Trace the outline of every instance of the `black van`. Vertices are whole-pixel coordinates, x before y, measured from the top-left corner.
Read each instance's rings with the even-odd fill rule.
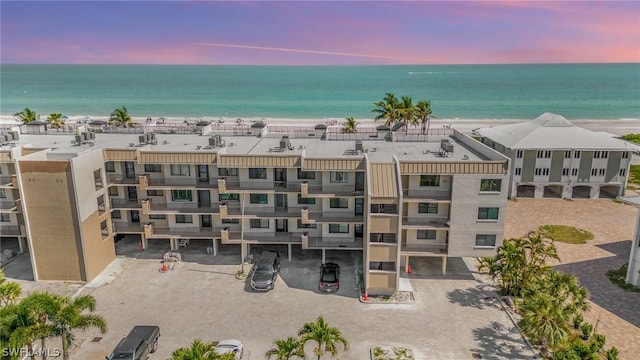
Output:
[[[122,359],[131,360],[144,360],[148,358],[149,354],[154,352],[157,350],[158,342],[160,335],[160,330],[158,326],[148,325],[137,325],[139,326],[134,326],[127,336],[120,341],[112,353],[106,357],[106,360],[118,360]]]
[[[251,289],[258,291],[268,291],[274,288],[277,277],[280,270],[280,261],[278,252],[272,251],[264,251],[256,263],[254,264],[250,278]]]

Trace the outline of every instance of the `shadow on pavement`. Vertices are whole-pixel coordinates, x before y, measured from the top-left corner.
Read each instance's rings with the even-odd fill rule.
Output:
[[[411,257],[409,262],[411,266],[412,270],[411,274],[406,274],[402,268],[402,276],[410,278],[425,279],[471,280],[474,279],[472,272],[467,267],[462,258],[454,257],[447,258],[446,274],[442,275],[442,260],[438,257]]]
[[[496,308],[500,308],[500,304],[494,287],[487,285],[477,285],[477,286],[464,289],[456,289],[447,293],[447,297],[450,303],[458,304],[464,307],[471,307],[479,309],[483,309],[487,307]]]
[[[515,327],[509,328],[497,322],[493,322],[489,325],[481,328],[473,329],[474,340],[478,343],[478,347],[471,350],[475,358],[496,360],[509,359],[534,359],[532,352],[524,342],[517,328]]]

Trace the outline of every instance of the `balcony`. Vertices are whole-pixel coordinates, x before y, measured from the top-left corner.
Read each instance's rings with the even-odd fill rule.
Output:
[[[0,237],[7,237],[26,236],[26,230],[23,225],[17,226],[19,225],[0,225]]]
[[[352,212],[324,211],[309,211],[308,208],[302,208],[300,211],[301,222],[304,224],[325,223],[363,223],[363,215],[357,215]]]
[[[107,212],[107,208],[106,203],[102,202],[103,203],[98,203],[97,208],[98,208],[98,212],[100,216],[106,213]]]
[[[273,181],[260,180],[244,181],[233,180],[223,179],[218,179],[224,181],[224,185],[225,191],[220,190],[220,180],[218,184],[219,193],[237,193],[243,191],[254,192],[269,193],[275,192],[275,187]]]
[[[301,235],[302,249],[322,249],[347,250],[363,250],[363,242],[362,238],[342,238],[309,237],[306,233]]]
[[[397,240],[396,235],[395,233],[371,233],[370,236],[370,243],[376,243],[393,244],[397,244]]]
[[[303,207],[289,207],[285,208],[277,207],[260,207],[250,206],[252,207],[245,206],[244,214],[244,218],[248,219],[253,218],[299,218]],[[235,205],[233,206],[224,204],[226,205],[220,205],[220,213],[222,218],[227,218],[238,219],[242,218],[242,211],[240,206]],[[223,217],[223,211],[225,212]]]
[[[414,217],[402,217],[403,221],[402,226],[403,229],[425,229],[448,230],[449,228],[449,218],[443,218],[420,216]]]
[[[0,212],[6,213],[10,212],[14,212],[18,211],[18,202],[20,201],[19,199],[14,202],[15,201],[0,201]],[[21,210],[21,205],[20,208]]]
[[[404,189],[403,192],[403,200],[406,202],[451,202],[451,193],[450,189],[443,190],[445,191],[429,189],[431,190],[419,189]]]
[[[146,176],[142,176],[139,178],[146,178],[147,183],[145,189],[154,190],[161,190],[184,189],[195,189],[198,184],[197,179],[194,177],[166,178],[150,178]]]
[[[167,227],[157,227],[152,224],[145,224],[145,236],[148,238],[172,238],[195,239],[212,239],[220,236],[220,231],[214,231],[214,228],[206,228],[195,226],[175,227],[171,228]],[[150,236],[146,234],[149,232],[147,229],[150,229]]]
[[[304,197],[324,198],[340,196],[342,197],[351,196],[363,196],[365,191],[361,190],[357,190],[354,184],[342,185],[312,185],[307,182],[302,182],[300,185],[301,196]]]
[[[164,203],[150,202],[149,209],[149,214],[210,214],[219,213],[219,208],[214,205],[200,205],[196,203],[190,203],[186,204],[182,203]]]
[[[122,174],[117,174],[109,173],[111,174],[107,174],[107,184],[110,185],[127,185],[129,186],[134,185],[138,185],[140,180],[139,179],[134,177],[130,178],[124,176],[126,175]]]
[[[249,244],[301,244],[301,233],[279,232],[265,232],[261,233],[244,231],[244,240],[242,240],[242,233],[239,231],[231,231],[223,229],[221,232],[222,244],[239,244],[243,242]]]
[[[415,244],[404,244],[404,242],[401,246],[401,256],[407,255],[410,256],[427,256],[440,257],[447,256],[448,252],[448,246],[446,243],[432,244],[425,244],[421,245]]]
[[[13,187],[12,179],[11,176],[0,176],[0,187],[5,188],[9,188]]]
[[[114,234],[140,234],[145,232],[145,231],[144,227],[136,223],[120,222],[113,222],[113,228]]]
[[[113,198],[111,199],[110,200],[111,204],[111,208],[114,210],[141,210],[142,208],[142,201],[138,200],[134,200],[118,199]]]

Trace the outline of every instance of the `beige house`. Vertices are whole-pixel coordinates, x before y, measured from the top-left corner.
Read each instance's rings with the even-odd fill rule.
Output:
[[[390,294],[397,290],[401,273],[406,272],[411,257],[441,257],[444,273],[448,257],[492,255],[502,242],[510,166],[508,157],[455,130],[441,129],[424,135],[411,131],[398,133],[361,126],[356,134],[342,134],[339,126],[264,126],[244,129],[216,124],[188,131],[172,130],[168,135],[151,127],[139,128],[140,134],[91,133],[22,135],[16,143],[0,150],[4,176],[15,178],[4,185],[13,189],[22,201],[24,230],[18,235],[27,239],[37,280],[91,280],[114,259],[113,235],[133,234],[139,236],[143,249],[152,241],[168,239],[172,249],[178,250],[187,241],[207,241],[214,256],[221,244],[238,246],[239,260],[245,257],[253,244],[280,244],[288,246],[290,261],[292,248],[321,250],[323,262],[327,251],[362,251],[364,287],[371,294]]]

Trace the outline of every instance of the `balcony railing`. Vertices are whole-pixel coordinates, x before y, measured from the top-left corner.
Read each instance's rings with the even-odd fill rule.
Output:
[[[195,188],[197,184],[197,179],[194,177],[185,177],[181,178],[148,178],[147,188],[152,189],[166,189],[182,187]]]
[[[444,244],[425,244],[421,245],[415,244],[401,244],[401,255],[423,255],[442,256],[447,255],[448,251],[448,246],[445,242]]]
[[[250,181],[233,181],[225,178],[226,192],[237,192],[243,190],[255,191],[258,190],[263,190],[266,192],[275,190],[274,181],[266,181],[262,179],[257,179]],[[218,186],[220,187],[220,183]]]
[[[362,223],[364,218],[363,215],[357,215],[352,212],[324,211],[310,211],[306,208],[301,208],[301,215],[302,223]]]
[[[174,213],[189,214],[208,214],[219,213],[220,210],[217,204],[201,205],[194,203],[185,204],[177,203],[163,203],[151,202],[150,204],[149,213],[154,214]]]
[[[303,207],[289,207],[285,208],[275,207],[251,207],[245,206],[244,214],[245,218],[266,217],[291,218],[299,218]],[[235,206],[226,205],[226,217],[233,218],[241,218],[242,211],[240,206]]]
[[[403,229],[408,227],[412,228],[431,229],[449,229],[449,221],[447,218],[429,217],[421,216],[423,217],[403,217]]]
[[[449,189],[444,191],[429,189],[431,190],[421,189],[404,189],[403,192],[404,200],[424,200],[441,201],[445,202],[447,201],[451,201],[451,194]]]
[[[301,182],[301,193],[302,197],[320,197],[343,196],[361,196],[365,195],[363,190],[356,189],[355,185],[351,184],[345,185],[320,185],[310,184],[306,182]]]
[[[17,202],[20,200],[15,200],[17,201],[0,201],[0,210],[16,211],[17,209]]]
[[[111,198],[113,199],[110,199],[112,209],[142,209],[142,207],[141,200],[135,200],[117,199]]]
[[[317,237],[310,237],[304,234],[301,236],[302,242],[302,249],[316,249],[329,248],[333,249],[356,250],[361,250],[363,247],[363,242],[362,238],[339,238]]]
[[[3,187],[12,187],[12,180],[11,176],[0,176],[0,186]]]
[[[113,222],[113,230],[115,234],[135,234],[144,233],[144,228],[142,225],[125,222]]]
[[[16,236],[25,235],[24,230],[21,226],[11,225],[0,225],[0,236]]]
[[[251,244],[258,244],[262,243],[267,244],[289,244],[287,243],[297,244],[301,244],[301,235],[304,233],[284,232],[256,232],[244,231],[244,242]],[[228,235],[229,241],[233,243],[241,243],[243,234],[239,231],[227,231]]]
[[[131,178],[126,177],[124,174],[116,174],[110,173],[112,174],[107,174],[107,181],[108,185],[134,185],[139,184],[139,179],[135,177]]]
[[[396,244],[397,242],[396,234],[390,233],[371,233],[370,236],[370,243],[375,243]]]

